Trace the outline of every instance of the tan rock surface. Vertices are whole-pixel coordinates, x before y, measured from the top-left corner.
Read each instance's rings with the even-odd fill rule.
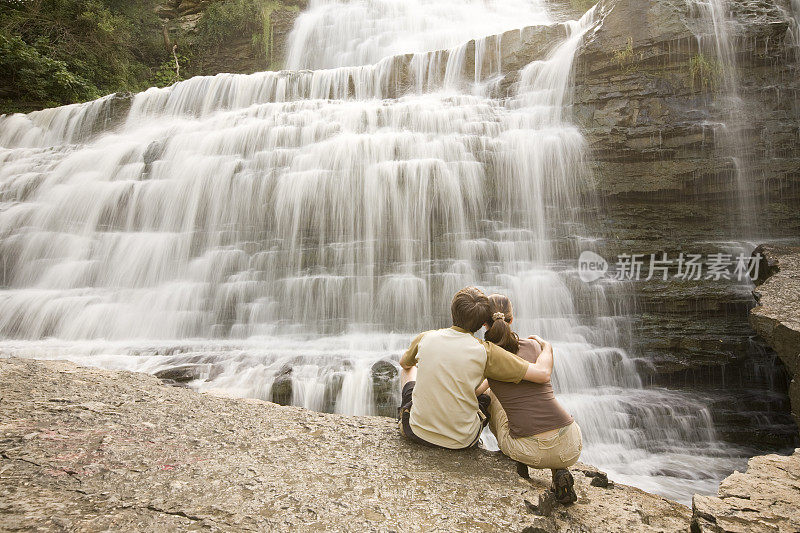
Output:
[[[792,456],[768,455],[751,458],[746,473],[735,472],[721,483],[719,490],[719,497],[712,497],[696,495],[693,500],[693,511],[692,532],[773,533],[794,533],[800,530],[800,448]]]
[[[534,475],[530,482],[518,478],[509,459],[485,451],[455,452],[418,447],[399,438],[392,419],[323,414],[264,402],[219,397],[164,385],[151,375],[79,367],[69,362],[0,359],[0,530],[30,529],[83,531],[126,530],[407,531],[686,531],[689,523],[689,508],[619,483],[612,490],[589,486],[590,479],[575,470],[579,503],[569,508],[558,507],[547,519],[528,512],[524,500],[535,503],[548,484],[547,475]]]

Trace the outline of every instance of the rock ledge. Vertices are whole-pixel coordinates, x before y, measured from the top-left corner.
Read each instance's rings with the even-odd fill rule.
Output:
[[[712,533],[732,532],[773,533],[793,533],[800,530],[800,449],[796,449],[792,456],[769,455],[755,457],[749,460],[747,472],[743,473],[735,472],[721,483],[718,497],[695,495],[693,499],[693,516],[691,529],[693,533],[707,532]]]
[[[753,252],[761,254],[762,258],[759,270],[758,286],[754,292],[758,305],[750,311],[750,323],[755,331],[777,352],[787,369],[794,378],[790,384],[789,393],[795,421],[800,425],[800,339],[800,247],[761,245]]]
[[[548,485],[548,475],[534,473],[530,481],[519,478],[508,458],[485,451],[453,452],[423,448],[401,440],[390,418],[329,415],[260,401],[227,398],[164,385],[157,378],[143,374],[80,367],[64,361],[38,361],[12,358],[0,360],[0,530],[34,529],[87,531],[124,530],[172,531],[176,530],[489,531],[686,531],[691,518],[688,507],[619,483],[612,488],[592,487],[580,464],[574,469],[579,502],[568,508],[558,507],[546,518],[531,513],[524,501],[535,502]]]

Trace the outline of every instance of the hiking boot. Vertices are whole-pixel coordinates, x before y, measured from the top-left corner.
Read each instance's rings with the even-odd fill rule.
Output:
[[[563,505],[569,505],[577,501],[577,495],[574,490],[574,479],[571,473],[566,469],[558,469],[553,472],[553,483],[552,490],[555,494],[556,500]]]

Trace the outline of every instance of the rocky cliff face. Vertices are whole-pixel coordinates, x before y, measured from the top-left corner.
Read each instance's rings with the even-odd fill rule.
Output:
[[[401,439],[392,419],[330,415],[258,401],[224,398],[163,385],[154,377],[142,374],[82,368],[67,362],[0,359],[0,530],[31,529],[97,531],[130,529],[154,531],[196,530],[235,531],[523,531],[527,532],[584,531],[685,531],[691,518],[689,508],[621,484],[605,488],[591,485],[582,465],[574,467],[579,499],[574,506],[546,511],[538,506],[538,496],[547,490],[549,474],[536,473],[530,481],[518,478],[512,462],[501,455],[479,450],[456,452],[424,448]]]
[[[750,322],[754,330],[765,339],[777,353],[793,377],[789,390],[793,415],[800,426],[800,247],[788,247],[763,245],[756,248],[755,253],[762,254],[762,275],[755,293],[758,305],[750,311]]]
[[[604,237],[599,252],[612,263],[620,252],[645,254],[643,271],[647,272],[649,255],[667,253],[673,260],[681,252],[707,255],[714,253],[736,254],[746,250],[752,233],[796,240],[800,230],[796,207],[800,201],[800,145],[797,141],[800,122],[798,58],[792,40],[794,22],[787,2],[730,1],[732,15],[738,23],[731,26],[732,54],[736,62],[737,92],[742,104],[734,117],[708,23],[697,8],[681,0],[621,0],[597,5],[604,21],[598,30],[588,35],[576,58],[573,112],[591,147],[590,163],[602,203],[596,231]],[[641,369],[653,383],[673,387],[713,390],[714,417],[729,439],[745,444],[791,444],[796,429],[784,416],[757,431],[736,413],[746,402],[768,412],[785,412],[786,373],[778,366],[767,380],[761,370],[773,367],[774,353],[755,337],[747,322],[747,310],[754,305],[749,284],[720,281],[673,281],[632,283],[636,306],[633,325],[634,351],[645,358]],[[744,216],[737,200],[742,188],[736,177],[746,175],[748,203],[754,208]],[[732,130],[738,136],[739,144],[731,142]]]
[[[599,4],[602,11],[607,12],[601,27],[587,38],[576,61],[574,115],[584,127],[592,149],[592,159],[599,192],[620,199],[701,201],[736,196],[734,162],[720,144],[722,133],[714,125],[730,121],[720,63],[713,48],[699,44],[712,37],[707,19],[684,0],[660,0],[653,2],[623,0]],[[797,143],[800,80],[792,37],[794,23],[788,3],[738,0],[730,2],[737,24],[730,38],[738,68],[739,90],[745,114],[727,128],[747,126],[745,152],[736,154],[740,165],[747,164],[749,175],[769,188],[766,192],[776,200],[798,199],[800,148]]]

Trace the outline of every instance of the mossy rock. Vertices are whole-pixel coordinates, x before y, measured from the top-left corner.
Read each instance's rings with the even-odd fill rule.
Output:
[[[395,417],[399,399],[399,394],[398,369],[393,363],[387,360],[380,360],[373,364],[371,370],[372,376],[373,398],[376,414],[382,416]]]
[[[291,405],[293,396],[292,373],[292,368],[284,365],[275,377],[271,390],[271,396],[270,400],[275,403],[281,405]]]

